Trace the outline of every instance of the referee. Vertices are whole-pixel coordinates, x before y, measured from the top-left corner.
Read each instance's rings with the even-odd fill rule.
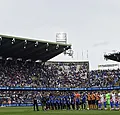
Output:
[[[37,99],[36,95],[33,96],[33,100],[34,112],[35,110],[35,105],[38,112],[39,111],[38,106]]]

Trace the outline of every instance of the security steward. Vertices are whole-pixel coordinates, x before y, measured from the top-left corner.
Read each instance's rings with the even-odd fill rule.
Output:
[[[34,112],[35,110],[35,105],[38,112],[39,111],[38,106],[37,100],[37,96],[35,95],[33,96],[33,100]]]

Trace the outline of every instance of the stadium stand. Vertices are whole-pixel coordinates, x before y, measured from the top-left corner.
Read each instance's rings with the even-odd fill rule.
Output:
[[[88,87],[109,87],[120,86],[120,70],[118,69],[116,70],[94,70],[90,71],[89,76],[89,84],[90,86]]]
[[[77,88],[86,87],[88,75],[89,67],[89,63],[87,62],[47,62],[45,66],[44,73],[45,73],[47,77],[49,82],[48,83],[48,87],[56,87],[60,88],[64,87],[71,88]]]
[[[28,62],[24,63],[23,61],[7,60],[1,60],[0,65],[0,86],[3,87],[18,87],[23,88],[27,87],[40,88],[40,87],[45,88],[85,88],[94,88],[98,87],[100,88],[105,87],[109,87],[120,86],[120,78],[119,73],[120,75],[120,70],[98,70],[90,71],[89,73],[89,63],[87,62],[49,62],[43,63],[45,64],[41,66],[41,64],[32,62]],[[32,95],[35,93],[39,94],[36,96],[40,99],[42,92],[38,91],[5,91],[3,90],[0,92],[1,96],[0,96],[2,101],[6,100],[7,103],[10,98],[11,102],[11,103],[18,104],[26,104],[32,103]],[[50,90],[49,92],[46,92],[49,94]]]
[[[54,97],[54,100],[62,95],[64,100],[64,96],[69,96],[73,94],[73,91],[79,90],[83,91],[84,90],[86,91],[99,90],[95,88],[98,88],[102,90],[104,89],[102,88],[112,88],[117,87],[117,89],[119,89],[120,83],[120,70],[97,70],[89,71],[89,62],[58,62],[46,61],[65,51],[71,48],[71,45],[67,44],[62,44],[36,40],[24,38],[14,37],[12,36],[0,35],[0,90],[0,104],[9,106],[9,104],[16,104],[13,106],[20,106],[20,104],[31,104],[32,106],[32,99],[34,94],[36,94],[39,101],[40,101],[43,95],[43,89],[46,96],[51,96],[51,93]],[[83,96],[88,92],[82,92]],[[58,89],[63,91],[62,92],[58,91]],[[57,90],[54,95],[54,90]]]
[[[40,66],[42,65],[38,63],[27,62],[25,63],[21,61],[7,60],[5,62],[2,60],[1,59],[0,68],[0,86],[3,87],[38,87],[61,88],[65,87],[70,88],[76,88],[87,87],[88,71],[89,67],[88,62],[50,62],[46,62],[44,66]]]

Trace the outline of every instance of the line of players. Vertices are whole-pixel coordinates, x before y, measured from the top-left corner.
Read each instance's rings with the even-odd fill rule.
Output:
[[[42,102],[41,100],[43,106],[46,106],[46,109],[49,110],[49,109],[56,110],[65,110],[63,109],[69,110],[71,109],[76,110],[74,109],[79,110],[80,108],[80,104],[82,109],[86,109],[86,100],[87,98],[85,93],[80,93],[82,94],[76,93],[70,93],[72,94],[68,93],[70,94],[55,95],[57,94],[47,96],[45,100],[43,97]],[[43,107],[42,107],[43,109],[45,108]]]
[[[120,109],[120,93],[111,92],[105,91],[107,92],[90,92],[86,93],[88,92],[77,93],[79,92],[73,93],[58,95],[53,94],[53,95],[46,96],[45,99],[42,99],[42,106],[43,106],[42,108],[44,109],[44,105],[46,110],[52,109],[53,110],[64,110],[62,109],[71,110],[69,109],[76,110],[84,109],[93,110],[97,109],[101,110],[103,109],[108,110],[106,109],[115,110],[113,109],[118,110]]]
[[[97,109],[102,110],[103,109],[108,110],[106,109],[113,110],[119,110],[120,108],[120,93],[116,93],[113,91],[114,92],[107,91],[105,92],[99,92],[93,93],[95,92],[89,93],[88,92],[87,97],[89,109]]]

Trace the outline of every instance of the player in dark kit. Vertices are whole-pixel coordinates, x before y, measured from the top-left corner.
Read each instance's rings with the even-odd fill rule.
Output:
[[[66,107],[67,101],[66,103],[66,98],[64,96],[63,101],[63,109],[66,109]]]
[[[34,110],[35,112],[35,105],[38,112],[39,111],[38,107],[37,98],[35,94],[33,97],[33,100]]]
[[[75,102],[76,100],[76,109],[79,110],[80,106],[80,98],[78,97],[77,96]]]
[[[50,100],[48,95],[46,98],[46,110],[49,110],[50,108]]]
[[[50,101],[51,109],[54,110],[54,96],[50,96]]]
[[[81,102],[82,109],[86,109],[86,100],[87,98],[85,93],[83,93],[81,97],[81,100],[82,104]]]
[[[54,108],[56,111],[57,109],[57,100],[54,96],[54,102],[53,100]]]
[[[67,110],[70,110],[71,109],[70,106],[71,105],[70,98],[68,95],[66,99],[67,101]]]
[[[46,98],[45,94],[43,94],[41,100],[42,108],[43,112],[45,110],[46,102]]]
[[[71,96],[71,101],[72,109],[75,110],[75,97],[73,93]]]
[[[58,110],[60,110],[60,98],[61,97],[57,98],[56,102]]]
[[[63,96],[60,96],[60,101],[61,111],[63,108]]]

